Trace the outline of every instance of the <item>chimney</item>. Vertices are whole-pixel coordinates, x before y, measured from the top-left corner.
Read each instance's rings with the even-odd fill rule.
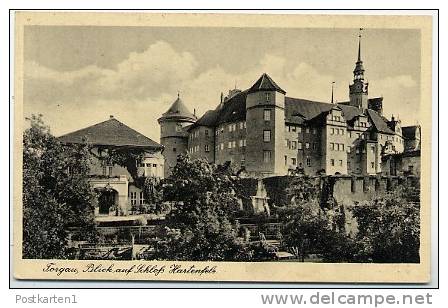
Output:
[[[114,116],[112,115],[110,115],[110,119],[114,119]]]

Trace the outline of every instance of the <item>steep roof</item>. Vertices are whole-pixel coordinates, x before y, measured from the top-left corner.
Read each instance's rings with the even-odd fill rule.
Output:
[[[263,73],[259,79],[255,82],[249,90],[248,93],[251,93],[259,91],[277,91],[281,93],[285,94],[286,92],[278,86],[268,74],[264,73]]]
[[[188,130],[192,129],[196,127],[201,126],[211,127],[215,126],[217,119],[218,115],[219,115],[218,111],[214,110],[209,110],[193,124],[188,127]]]
[[[285,114],[286,122],[300,124],[305,120],[309,120],[319,115],[324,112],[327,112],[336,107],[336,105],[327,103],[319,102],[303,99],[293,98],[289,97],[285,97]]]
[[[217,125],[228,122],[242,121],[246,119],[246,98],[249,90],[245,90],[236,94],[226,101],[225,101],[220,110],[220,106],[215,110],[218,114],[217,121]]]
[[[195,115],[189,111],[189,110],[180,98],[178,95],[178,98],[177,98],[166,112],[162,114],[162,117],[168,118],[169,117],[176,117],[189,118],[194,120],[197,119]]]
[[[379,132],[391,134],[394,134],[394,131],[393,131],[389,128],[387,124],[381,116],[376,112],[372,110],[368,109],[367,110],[368,114],[373,124],[377,130]]]
[[[352,121],[355,117],[359,116],[364,115],[361,109],[360,109],[356,107],[344,104],[338,103],[338,105],[342,110],[344,114],[344,119],[345,117],[346,121]]]
[[[163,146],[131,128],[114,118],[110,118],[109,120],[93,125],[59,137],[58,140],[63,143],[74,144],[88,143],[93,145],[118,146],[141,147],[155,149],[162,149]]]

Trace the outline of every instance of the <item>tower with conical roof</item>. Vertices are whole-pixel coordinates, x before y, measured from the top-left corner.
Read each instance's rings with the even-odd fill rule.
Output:
[[[353,84],[349,85],[349,89],[350,105],[357,107],[364,110],[368,108],[368,84],[366,81],[365,83],[364,74],[365,71],[361,57],[361,34],[359,34],[358,53],[358,58],[353,73],[354,75]]]
[[[165,158],[165,163],[164,174],[165,178],[169,176],[171,172],[171,168],[175,166],[177,162],[177,156],[180,154],[186,153],[188,148],[188,134],[186,130],[186,127],[196,122],[197,118],[193,113],[191,113],[181,99],[178,92],[178,97],[171,106],[158,120],[161,131],[161,143],[164,147],[164,151],[163,154]]]
[[[259,176],[285,175],[287,171],[285,163],[285,96],[286,92],[275,83],[270,76],[264,73],[253,85],[247,92],[246,103],[246,122],[247,130],[246,134],[247,138],[246,153],[246,169]]]

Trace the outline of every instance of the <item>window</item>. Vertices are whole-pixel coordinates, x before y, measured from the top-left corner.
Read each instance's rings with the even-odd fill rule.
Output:
[[[220,148],[221,146],[221,150],[224,150],[224,143],[221,143]]]
[[[297,127],[297,132],[299,133],[303,132],[302,131],[301,127]]]
[[[310,133],[310,129],[308,128],[306,128],[306,133]]]
[[[108,175],[111,176],[112,176],[112,172],[113,168],[112,166],[108,166]]]
[[[244,120],[243,124],[244,130],[246,127],[246,122]]]
[[[288,158],[285,154],[284,158],[285,166],[287,165]]]
[[[205,129],[204,134],[205,132],[205,136],[209,136],[209,130],[207,129]]]
[[[317,148],[317,144],[315,143],[313,143],[313,150],[316,150]]]
[[[239,125],[240,129],[243,129],[243,122],[240,122]]]
[[[409,165],[408,167],[408,171],[409,173],[413,173],[414,167],[413,165]]]
[[[270,121],[271,119],[271,110],[267,109],[265,109],[264,112],[264,120],[266,121]]]
[[[266,142],[270,142],[271,140],[271,131],[269,130],[264,130],[263,135],[263,141]]]
[[[296,141],[292,141],[291,144],[291,149],[293,150],[297,149],[297,142]]]
[[[232,143],[230,140],[228,143],[228,149],[231,149],[232,147]]]
[[[311,167],[311,160],[308,156],[306,159],[306,165],[309,167]]]
[[[104,165],[103,164],[102,171],[103,176],[106,176],[107,174],[107,167],[108,166]]]
[[[243,158],[245,157],[241,158],[241,167],[244,167],[245,165],[245,158]]]
[[[243,141],[241,138],[239,141],[239,147],[243,147]]]
[[[209,145],[205,145],[205,152],[209,152],[210,150],[209,149]]]
[[[344,144],[341,144],[341,151],[344,151]]]
[[[265,93],[266,102],[270,102],[270,93]]]
[[[339,160],[339,166],[343,166],[343,161],[341,160]]]
[[[334,159],[331,159],[330,161],[330,165],[333,166],[334,166]]]
[[[232,126],[233,128],[232,124],[229,124],[228,127],[228,131],[231,132],[232,132]]]
[[[344,129],[341,129],[341,135],[344,135]]]
[[[175,148],[173,148],[173,152],[176,152],[178,150]]]
[[[336,135],[339,135],[339,129],[337,127],[335,130]]]
[[[232,147],[235,148],[236,148],[236,141],[232,141]]]
[[[270,163],[271,159],[271,151],[263,151],[263,159],[264,163]]]
[[[360,152],[359,148],[356,149],[356,154],[359,154]]]
[[[350,169],[351,165],[350,167],[350,162],[348,160],[347,164],[347,168]]]
[[[351,151],[351,146],[347,146],[347,153],[350,153]]]
[[[292,126],[291,129],[292,132],[296,132],[297,131],[297,127],[296,126]]]
[[[139,204],[141,205],[145,204],[145,200],[143,191],[140,192]]]
[[[298,142],[298,149],[301,150],[302,150],[302,142]]]
[[[306,150],[307,149],[309,149],[310,145],[309,143],[305,143]]]
[[[243,139],[243,147],[246,147],[246,139]]]
[[[352,138],[352,132],[350,130],[349,135],[349,137]]]
[[[315,128],[314,129],[313,127],[312,132],[314,135],[317,133],[317,129]]]
[[[371,147],[371,152],[374,153],[375,151],[375,147],[373,144]]]
[[[131,204],[132,205],[136,205],[137,196],[137,192],[130,192]]]
[[[182,127],[181,124],[177,124],[176,127],[176,132],[181,132],[182,131]]]
[[[334,135],[334,128],[331,128],[331,135]]]
[[[374,167],[374,162],[371,162],[371,168],[374,169],[375,165]]]
[[[295,166],[296,164],[296,158],[291,158],[292,164],[293,165]]]
[[[337,143],[336,145],[335,143],[337,151],[341,150],[340,149],[340,144]]]
[[[335,149],[334,145],[336,145],[334,143],[330,143],[330,150],[334,150]]]

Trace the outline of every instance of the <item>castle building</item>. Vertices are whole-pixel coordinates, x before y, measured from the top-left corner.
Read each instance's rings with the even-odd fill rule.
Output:
[[[215,109],[207,111],[199,120],[190,112],[182,101],[178,98],[169,109],[159,120],[161,128],[161,142],[165,147],[165,176],[169,175],[169,169],[175,164],[176,156],[181,153],[187,153],[193,158],[203,158],[212,163],[219,164],[229,163],[237,170],[243,171],[252,176],[263,177],[287,174],[293,170],[298,170],[310,175],[323,173],[330,175],[338,174],[371,175],[382,173],[382,156],[403,153],[406,148],[405,144],[420,143],[414,137],[412,141],[404,138],[403,133],[413,129],[401,127],[401,121],[393,117],[389,120],[383,116],[383,97],[369,98],[364,66],[361,55],[361,37],[359,38],[358,55],[353,74],[353,82],[349,87],[349,100],[345,102],[320,102],[290,97],[286,93],[268,74],[264,73],[249,89],[244,90],[232,89],[225,98],[221,93],[221,101]]]

